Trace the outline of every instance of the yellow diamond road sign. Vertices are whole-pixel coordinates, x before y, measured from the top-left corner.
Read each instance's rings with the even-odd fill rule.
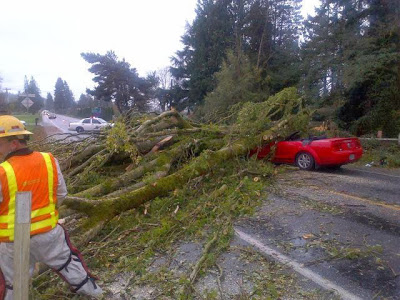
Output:
[[[35,103],[29,98],[27,97],[23,99],[21,103],[23,105],[28,109],[30,107]]]

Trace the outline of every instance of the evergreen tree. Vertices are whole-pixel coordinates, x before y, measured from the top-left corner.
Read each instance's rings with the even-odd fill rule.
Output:
[[[77,105],[81,108],[83,108],[90,107],[90,108],[94,107],[94,103],[93,99],[90,95],[86,94],[81,94],[78,101]]]
[[[363,15],[362,20],[367,20],[368,26],[362,26],[363,37],[357,44],[356,50],[351,53],[352,55],[344,74],[344,80],[347,86],[347,101],[341,110],[339,116],[348,125],[352,125],[353,130],[360,133],[370,132],[376,130],[383,130],[384,134],[395,137],[400,131],[400,93],[399,78],[400,50],[399,46],[400,40],[399,1],[393,0],[367,0],[365,7],[362,11]]]
[[[400,130],[400,125],[396,116],[400,110],[399,90],[399,64],[400,58],[399,43],[400,35],[398,22],[399,2],[395,0],[382,1],[378,0],[324,0],[315,17],[309,19],[306,24],[308,42],[304,45],[303,58],[304,81],[303,86],[308,97],[313,99],[317,103],[331,103],[344,104],[339,112],[339,116],[346,128],[352,128],[358,134],[369,132],[379,128],[388,134],[393,134]]]
[[[28,111],[32,113],[35,113],[41,109],[44,105],[44,99],[40,96],[41,92],[39,87],[35,79],[34,79],[32,75],[31,78],[28,82],[27,76],[25,76],[24,81],[24,93],[25,95],[30,94],[35,96],[33,96],[28,97],[34,102],[31,107],[29,107]]]
[[[69,87],[68,83],[65,80],[64,83],[64,88],[65,98],[67,103],[67,107],[70,108],[74,107],[75,103],[75,99],[72,92]]]
[[[219,71],[227,49],[233,44],[233,29],[232,20],[229,14],[228,5],[231,1],[223,0],[218,1],[212,0],[199,0],[197,6],[196,13],[196,17],[192,25],[187,25],[186,32],[182,38],[184,49],[177,52],[175,57],[172,58],[173,67],[171,68],[171,72],[178,86],[173,88],[178,92],[172,94],[182,96],[186,95],[188,99],[186,106],[193,108],[196,105],[201,103],[208,92],[212,91],[215,86],[213,74]],[[175,99],[176,102],[182,99]]]
[[[300,61],[298,40],[301,26],[300,5],[300,0],[224,0],[218,1],[204,0],[198,2],[195,19],[192,25],[188,25],[185,34],[182,38],[184,46],[183,50],[177,52],[172,61],[173,65],[171,72],[175,79],[180,90],[180,96],[187,97],[187,105],[191,107],[201,104],[206,94],[211,92],[216,86],[214,74],[219,71],[228,50],[233,50],[238,60],[244,53],[257,68],[264,80],[258,82],[265,91],[276,92],[284,88],[298,83],[300,76],[299,67]],[[176,98],[176,95],[172,94],[172,98]]]
[[[217,80],[217,86],[214,91],[208,94],[205,99],[205,103],[201,110],[206,121],[219,122],[223,121],[228,122],[232,119],[236,119],[234,114],[229,110],[232,106],[239,103],[252,102],[259,102],[268,99],[268,94],[259,87],[261,86],[259,83],[261,79],[259,70],[253,66],[248,58],[242,54],[236,55],[231,50],[228,54],[227,60],[223,64],[221,71],[217,72],[215,76]]]
[[[46,98],[45,107],[48,110],[54,110],[54,101],[53,96],[49,93],[48,93]]]
[[[245,20],[244,29],[245,44],[244,49],[245,53],[250,57],[252,61],[260,70],[267,81],[270,92],[275,93],[286,87],[296,85],[299,80],[300,76],[299,68],[300,64],[300,48],[298,42],[301,29],[301,24],[302,18],[300,13],[301,5],[301,0],[274,0],[270,1],[262,0],[251,1]]]
[[[66,81],[64,81],[60,78],[58,78],[55,85],[54,98],[54,108],[57,113],[66,113],[68,109],[72,108],[75,102],[74,101],[73,95]]]
[[[121,112],[131,108],[135,108],[141,110],[148,110],[148,103],[154,82],[145,79],[139,76],[135,68],[131,68],[130,64],[123,59],[121,62],[113,51],[109,51],[104,55],[89,53],[82,53],[81,55],[86,61],[92,65],[88,70],[96,76],[92,80],[98,85],[92,90],[88,90],[87,92],[97,98],[108,102],[111,101],[115,102],[118,109]]]

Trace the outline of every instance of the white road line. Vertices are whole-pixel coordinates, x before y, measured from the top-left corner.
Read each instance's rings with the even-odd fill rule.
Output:
[[[249,235],[235,228],[236,235],[242,240],[259,249],[263,253],[267,255],[272,257],[281,263],[289,266],[302,275],[307,278],[311,280],[323,288],[328,290],[332,290],[338,294],[342,299],[347,300],[361,300],[363,299],[347,291],[329,280],[322,277],[311,270],[303,266],[304,265],[297,262],[275,250],[263,244]]]

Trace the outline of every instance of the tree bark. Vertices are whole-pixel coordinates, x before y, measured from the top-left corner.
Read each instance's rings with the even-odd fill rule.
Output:
[[[64,171],[72,166],[74,166],[88,158],[92,157],[95,153],[97,153],[103,149],[104,149],[104,145],[91,145],[83,151],[81,153],[72,155],[67,159],[59,164],[62,171]]]
[[[148,132],[160,131],[161,130],[172,127],[185,128],[192,128],[193,126],[187,121],[183,119],[181,115],[177,112],[173,110],[162,113],[162,114],[154,118],[144,122],[135,132],[139,135]]]
[[[163,166],[167,163],[170,164],[183,154],[183,152],[192,145],[184,142],[177,144],[171,149],[160,155],[155,159],[149,162],[123,174],[116,178],[75,194],[75,196],[80,197],[92,197],[101,196],[112,192],[122,187],[126,186],[140,178],[145,174],[154,170],[159,166]]]
[[[106,153],[107,151],[108,150],[104,149],[98,152],[94,155],[93,155],[82,164],[77,167],[69,172],[68,171],[67,176],[73,176],[79,173],[85,169],[88,166],[96,159],[100,156]]]
[[[122,195],[115,199],[97,201],[100,203],[90,210],[90,215],[96,220],[110,220],[117,215],[125,211],[138,207],[146,202],[158,197],[166,196],[170,192],[181,187],[191,179],[206,174],[224,162],[237,156],[245,156],[249,150],[257,146],[262,138],[268,137],[267,143],[276,139],[280,134],[282,127],[287,123],[286,119],[263,134],[249,142],[239,141],[230,146],[227,146],[217,151],[206,150],[199,156],[179,170],[172,174],[162,178],[137,190]],[[74,209],[79,208],[82,204],[81,200],[68,198],[63,203],[68,207]],[[95,224],[95,221],[89,219],[87,224]],[[87,203],[85,203],[85,208],[87,212]]]

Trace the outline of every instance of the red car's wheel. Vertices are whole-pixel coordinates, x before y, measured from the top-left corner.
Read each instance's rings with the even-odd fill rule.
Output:
[[[310,170],[314,169],[315,165],[315,161],[312,155],[306,152],[302,152],[296,155],[296,165],[302,170]]]

